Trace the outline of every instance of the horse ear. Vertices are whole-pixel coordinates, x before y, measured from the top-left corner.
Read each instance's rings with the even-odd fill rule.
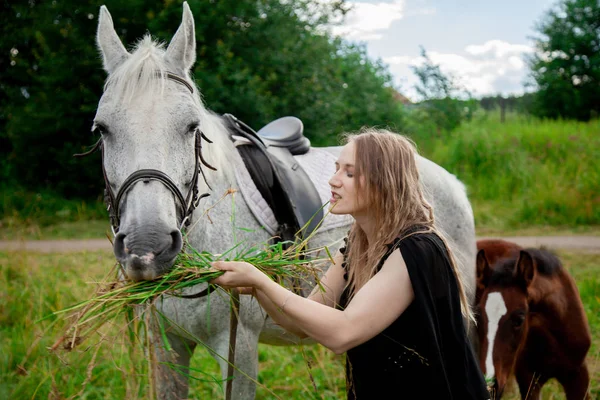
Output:
[[[103,65],[106,72],[110,74],[124,61],[129,57],[129,54],[123,45],[115,30],[112,18],[107,8],[103,5],[100,9],[97,34],[97,44],[103,58]]]
[[[491,268],[488,260],[485,254],[485,250],[481,249],[477,254],[477,286],[483,289],[487,286],[489,278],[491,274]]]
[[[536,269],[534,260],[530,253],[525,250],[521,250],[519,254],[519,258],[516,265],[516,275],[524,281],[526,287],[528,287],[534,279],[536,274]]]
[[[196,58],[196,48],[195,29],[193,16],[187,2],[183,2],[183,15],[181,24],[170,43],[166,51],[165,58],[176,66],[178,66],[182,68],[184,72],[188,72],[194,63]]]

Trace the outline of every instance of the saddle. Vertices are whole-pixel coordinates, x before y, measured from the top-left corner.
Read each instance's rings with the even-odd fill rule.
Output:
[[[231,138],[240,154],[249,173],[257,188],[273,212],[278,224],[276,235],[280,241],[293,241],[306,238],[316,229],[323,218],[322,203],[319,194],[306,173],[300,166],[293,156],[307,153],[310,148],[310,140],[303,136],[303,123],[296,117],[284,117],[271,122],[257,132],[231,114],[224,114],[223,118],[231,134]]]

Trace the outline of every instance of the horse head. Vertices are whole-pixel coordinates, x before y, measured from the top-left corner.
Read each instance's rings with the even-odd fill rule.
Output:
[[[537,263],[534,257],[527,251],[521,250],[516,257],[498,258],[494,264],[490,264],[485,249],[480,249],[477,256],[478,283],[483,289],[477,306],[478,328],[480,347],[480,367],[491,387],[493,398],[500,399],[509,377],[513,371],[518,354],[525,342],[529,330],[528,318],[530,299],[529,290],[534,282],[537,274]]]
[[[126,50],[115,31],[110,13],[104,5],[100,11],[97,35],[97,42],[108,77],[94,120],[93,129],[101,135],[101,145],[108,207],[115,233],[114,254],[123,267],[128,278],[135,280],[152,280],[170,269],[183,246],[182,227],[189,223],[191,213],[208,187],[203,178],[201,147],[206,138],[202,132],[211,116],[203,106],[189,73],[196,57],[194,20],[189,7],[185,2],[182,23],[166,50],[146,35],[131,53]]]

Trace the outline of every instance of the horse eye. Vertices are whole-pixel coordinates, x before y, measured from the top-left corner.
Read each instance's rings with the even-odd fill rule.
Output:
[[[105,135],[108,133],[108,129],[104,125],[99,123],[95,123],[92,130],[93,133],[96,133],[104,136]]]
[[[200,124],[196,122],[197,123],[192,123],[188,125],[187,129],[187,133],[191,134],[195,134],[199,128]]]
[[[516,314],[512,320],[513,326],[515,328],[520,328],[523,324],[525,320],[525,315],[523,314]]]

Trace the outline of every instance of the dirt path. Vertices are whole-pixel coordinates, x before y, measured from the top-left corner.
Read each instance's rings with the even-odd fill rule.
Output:
[[[111,251],[111,245],[107,238],[102,239],[76,240],[50,240],[28,241],[0,241],[0,251],[15,251],[42,252],[46,253],[57,252],[96,251],[102,250]],[[517,237],[502,237],[502,239],[514,242],[524,247],[537,247],[544,246],[556,250],[564,250],[596,254],[600,254],[600,236],[519,236]],[[493,237],[481,237],[477,239],[485,239]]]

